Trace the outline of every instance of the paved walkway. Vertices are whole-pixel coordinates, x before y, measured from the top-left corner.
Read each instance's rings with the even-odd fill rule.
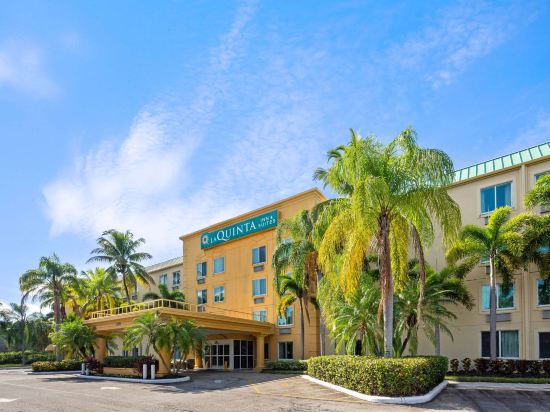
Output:
[[[498,390],[510,390],[533,391],[550,391],[550,384],[537,384],[515,383],[502,383],[480,382],[461,382],[449,381],[449,385],[457,389],[475,389]]]

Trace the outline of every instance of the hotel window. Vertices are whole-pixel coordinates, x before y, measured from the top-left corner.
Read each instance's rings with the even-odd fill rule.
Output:
[[[542,359],[550,359],[550,332],[539,332],[539,358]]]
[[[159,280],[159,284],[164,285],[168,284],[167,283],[167,274],[162,274],[161,276],[160,274]]]
[[[267,310],[263,309],[265,310],[259,310],[253,311],[253,320],[258,321],[267,321]]]
[[[261,278],[259,279],[254,279],[252,282],[253,296],[262,296],[266,295],[266,278]]]
[[[550,305],[550,280],[537,279],[537,284],[538,306],[541,306]]]
[[[224,258],[225,257],[219,257],[214,259],[214,268],[213,273],[216,274],[223,273],[225,269]]]
[[[512,285],[506,293],[502,292],[502,284],[497,284],[496,292],[497,298],[497,309],[511,309],[515,307],[514,296],[514,286]],[[482,285],[482,310],[490,310],[490,289],[489,285]]]
[[[279,342],[278,345],[278,359],[281,360],[292,360],[293,358],[293,342]]]
[[[197,291],[197,304],[201,305],[202,304],[206,304],[207,302],[207,290],[205,289],[203,290],[201,290]]]
[[[285,311],[285,316],[279,316],[278,319],[278,325],[281,326],[289,326],[293,325],[293,308],[292,306],[288,306]]]
[[[262,263],[266,263],[266,249],[265,245],[260,247],[254,248],[252,250],[252,261],[253,265],[262,264]]]
[[[202,278],[206,276],[207,274],[207,262],[201,262],[197,264],[197,278]]]
[[[489,213],[496,209],[500,207],[512,205],[511,196],[512,190],[511,192],[512,183],[510,182],[492,186],[481,189],[481,213]]]
[[[181,276],[180,271],[176,271],[172,273],[173,283],[173,285],[179,285],[181,281]]]
[[[519,333],[516,329],[511,331],[497,331],[497,357],[506,358],[519,358]],[[481,334],[481,357],[490,357],[490,332],[484,330]]]
[[[214,288],[214,302],[223,302],[224,300],[224,286],[222,286]]]

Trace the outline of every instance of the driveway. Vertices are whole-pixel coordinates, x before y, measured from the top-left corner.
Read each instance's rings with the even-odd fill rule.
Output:
[[[254,373],[250,372],[193,372],[191,382],[172,385],[149,385],[107,381],[91,381],[79,379],[71,375],[27,375],[28,370],[0,370],[0,411],[202,411],[303,411],[400,411],[423,410],[455,411],[459,410],[480,411],[547,411],[550,404],[550,391],[534,390],[506,390],[459,388],[452,386],[444,391],[437,399],[425,405],[411,406],[381,405],[365,403],[341,393],[324,388],[296,376]]]

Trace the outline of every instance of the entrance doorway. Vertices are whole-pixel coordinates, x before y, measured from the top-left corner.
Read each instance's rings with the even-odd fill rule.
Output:
[[[231,367],[230,362],[230,344],[221,344],[214,343],[205,345],[204,352],[204,360],[206,368],[219,369],[227,369]]]

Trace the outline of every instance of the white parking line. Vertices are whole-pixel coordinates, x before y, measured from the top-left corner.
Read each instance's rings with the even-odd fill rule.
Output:
[[[0,399],[0,403],[7,403],[12,402],[18,399],[18,398],[13,399],[1,398]]]
[[[111,386],[105,386],[107,387],[102,387],[99,389],[104,390],[118,390],[121,388],[117,387]]]

